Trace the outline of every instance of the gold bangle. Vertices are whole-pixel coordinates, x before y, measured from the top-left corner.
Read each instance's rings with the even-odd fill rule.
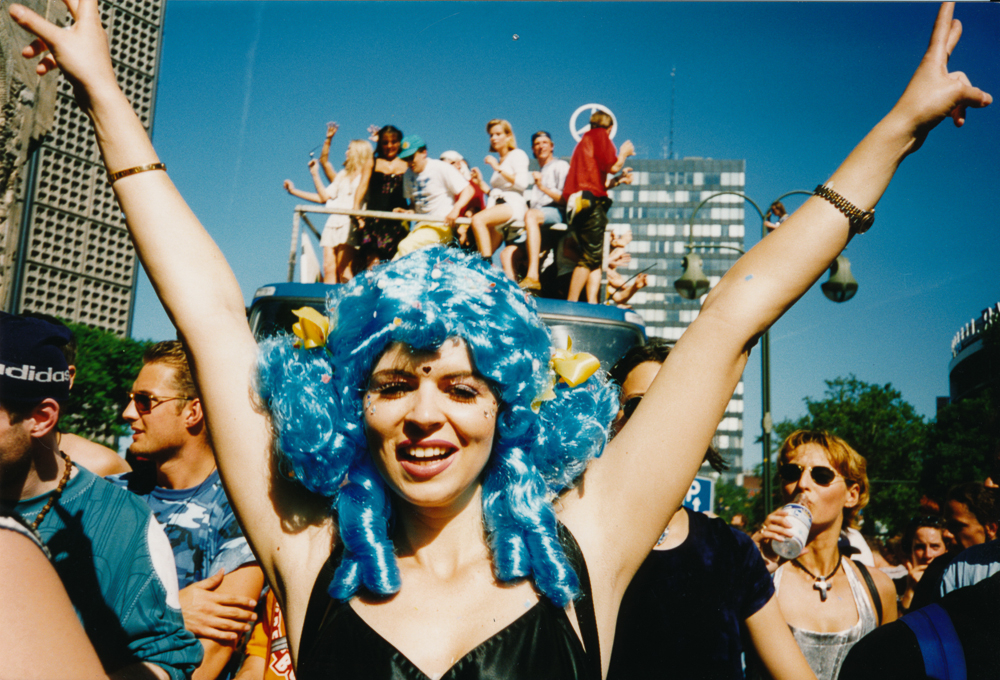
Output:
[[[166,167],[164,163],[160,162],[134,167],[116,172],[108,172],[107,176],[109,184],[112,184],[119,179],[128,176],[152,170],[161,170],[166,171]]]

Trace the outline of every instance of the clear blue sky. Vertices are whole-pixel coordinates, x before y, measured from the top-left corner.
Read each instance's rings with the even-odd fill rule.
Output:
[[[489,144],[483,125],[494,116],[510,119],[523,147],[535,129],[550,129],[559,155],[572,153],[568,117],[581,104],[600,102],[614,110],[621,128],[616,141],[633,140],[641,158],[661,158],[669,125],[671,68],[676,67],[675,153],[679,156],[746,159],[746,192],[762,205],[789,189],[810,189],[824,180],[901,93],[927,45],[936,4],[700,3],[458,3],[202,2],[170,0],[167,10],[153,140],[174,181],[227,256],[248,300],[258,285],[285,279],[293,204],[280,185],[286,177],[309,189],[308,153],[321,144],[327,120],[341,124],[331,155],[338,163],[350,139],[364,137],[367,125],[391,123],[424,137],[433,156],[452,147],[480,166]],[[892,383],[924,416],[933,417],[936,396],[947,394],[951,338],[961,325],[1000,298],[1000,103],[971,113],[965,129],[942,124],[918,153],[906,160],[879,206],[873,231],[854,241],[846,251],[861,289],[852,301],[836,306],[814,288],[772,330],[772,409],[776,420],[801,416],[804,396],[820,397],[824,380],[853,373],[867,382]],[[950,65],[1000,99],[1000,6],[961,3],[956,10],[966,29]],[[173,338],[173,329],[143,275],[136,302],[135,338]],[[746,463],[759,461],[760,367],[755,355],[746,372]],[[747,210],[747,246],[756,242],[761,226]]]

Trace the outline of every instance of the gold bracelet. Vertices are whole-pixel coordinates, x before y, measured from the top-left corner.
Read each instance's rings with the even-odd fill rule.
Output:
[[[161,162],[160,162],[134,167],[116,172],[108,172],[107,176],[109,184],[112,184],[119,179],[128,176],[152,170],[166,170],[165,164]]]
[[[814,191],[814,195],[821,197],[830,203],[849,219],[851,234],[863,234],[871,228],[875,218],[875,210],[864,211],[854,205],[841,195],[826,185],[818,185]]]

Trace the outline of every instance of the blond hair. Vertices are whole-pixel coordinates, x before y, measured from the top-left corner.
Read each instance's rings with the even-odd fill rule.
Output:
[[[344,168],[348,175],[352,177],[361,172],[367,163],[373,159],[373,151],[370,143],[366,140],[361,139],[357,139],[350,142],[344,164]]]
[[[859,488],[858,502],[852,507],[844,507],[843,512],[843,525],[857,528],[857,516],[869,501],[869,484],[867,476],[867,461],[843,439],[826,431],[812,430],[797,430],[788,436],[783,443],[779,452],[778,461],[780,465],[788,462],[788,455],[794,450],[807,444],[816,444],[824,449],[833,468],[844,478],[848,487],[856,484]]]
[[[606,112],[598,110],[593,112],[590,118],[590,124],[591,128],[599,127],[602,128],[610,128],[613,123],[612,117]]]
[[[487,123],[486,128],[487,133],[491,132],[493,126],[500,125],[505,133],[509,135],[507,151],[517,149],[516,139],[510,123],[506,120],[502,119],[492,119]],[[490,150],[499,152],[499,150],[495,150],[491,148]]]

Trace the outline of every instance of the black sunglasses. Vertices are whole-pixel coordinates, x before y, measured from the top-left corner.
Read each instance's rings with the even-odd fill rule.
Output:
[[[803,470],[808,470],[813,481],[820,486],[828,486],[837,478],[838,474],[835,470],[825,466],[818,466],[808,467],[790,463],[782,464],[778,469],[778,473],[782,480],[789,483],[800,481]]]

